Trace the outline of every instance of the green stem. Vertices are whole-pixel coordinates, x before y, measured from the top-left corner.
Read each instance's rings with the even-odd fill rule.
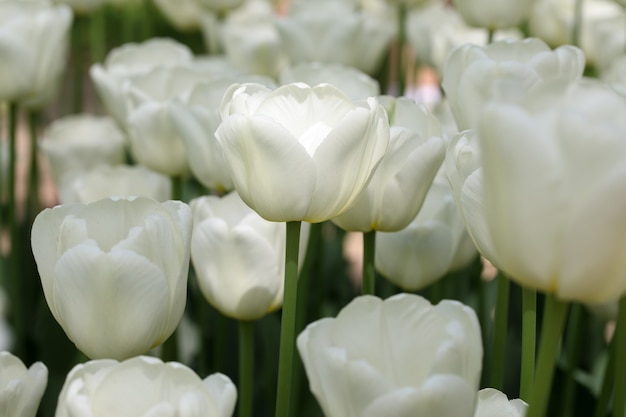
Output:
[[[213,368],[217,371],[223,372],[226,355],[226,347],[228,340],[228,319],[216,310],[214,311],[216,323],[215,324],[215,335],[213,341],[214,345],[213,358]]]
[[[406,15],[406,7],[403,2],[399,2],[398,7],[398,36],[397,49],[396,74],[397,80],[398,96],[403,96],[405,92],[405,86],[404,61],[403,59],[404,55],[404,50],[406,35],[405,23]]]
[[[526,417],[541,417],[545,416],[548,406],[556,359],[559,351],[561,337],[567,314],[569,303],[558,301],[553,294],[547,294],[543,317],[535,379],[529,403],[529,407]]]
[[[605,417],[608,410],[612,392],[615,370],[616,344],[615,337],[609,347],[608,358],[605,365],[602,385],[599,397],[596,402],[596,408],[593,417]]]
[[[576,381],[574,377],[582,350],[585,324],[583,307],[579,304],[574,304],[570,310],[569,319],[567,327],[567,336],[565,344],[567,350],[566,357],[566,381],[564,387],[563,399],[561,408],[563,417],[568,417],[575,414],[575,407]]]
[[[362,277],[362,294],[366,295],[375,295],[375,251],[376,231],[373,230],[368,232],[363,233],[363,254]]]
[[[238,323],[239,339],[239,379],[238,394],[239,400],[238,417],[252,417],[254,388],[253,380],[254,374],[254,322],[250,321],[244,321],[240,320]]]
[[[72,113],[81,113],[83,110],[83,93],[84,71],[85,67],[84,58],[84,40],[88,34],[85,25],[85,21],[86,17],[80,16],[76,16],[74,21],[72,33],[72,55],[74,67],[73,79],[74,85],[73,106]]]
[[[9,258],[9,275],[8,280],[10,295],[13,302],[11,308],[11,313],[13,320],[13,329],[15,338],[14,347],[15,352],[18,356],[23,354],[25,329],[22,312],[22,277],[20,271],[21,260],[20,241],[17,213],[17,204],[15,188],[16,182],[17,158],[17,133],[18,107],[16,103],[10,103],[8,111],[9,143],[9,173],[8,196],[8,216],[9,230],[11,246]]]
[[[29,119],[30,145],[31,146],[30,153],[30,168],[28,194],[28,208],[31,214],[36,215],[39,211],[40,207],[39,196],[39,174],[38,155],[37,130],[39,125],[40,115],[39,111],[35,110],[29,112],[28,121]]]
[[[491,376],[491,387],[499,390],[503,390],[505,361],[507,334],[508,310],[509,301],[510,281],[501,272],[498,277],[498,283],[497,296],[495,310],[493,340],[493,344]]]
[[[583,14],[583,0],[575,0],[574,17],[571,36],[571,44],[575,46],[580,46],[580,35],[582,30]]]
[[[175,200],[184,201],[183,196],[184,198],[184,181],[185,180],[180,177],[173,177],[171,178],[172,184],[172,200]]]
[[[615,369],[620,371],[615,372],[613,414],[616,417],[623,417],[626,413],[626,371],[626,349],[624,348],[626,345],[626,296],[622,296],[619,305],[619,311],[614,338],[614,343],[617,347],[615,350]]]
[[[295,333],[297,301],[298,277],[298,268],[299,242],[301,221],[291,221],[286,223],[286,243],[284,297],[282,310],[280,344],[276,404],[276,417],[288,417],[290,406],[295,345]]]
[[[491,44],[493,42],[495,34],[495,29],[491,28],[488,28],[487,31],[487,45]]]
[[[536,340],[536,303],[537,295],[536,290],[522,287],[522,348],[521,359],[520,382],[520,398],[527,402],[529,401],[534,379]]]
[[[101,62],[105,56],[106,48],[106,11],[104,7],[102,7],[89,17],[89,36],[91,55],[91,62]]]

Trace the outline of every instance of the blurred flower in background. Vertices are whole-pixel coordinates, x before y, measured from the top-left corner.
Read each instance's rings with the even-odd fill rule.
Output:
[[[164,363],[155,357],[139,356],[121,362],[105,359],[91,361],[76,365],[68,375],[60,394],[55,416],[60,417],[86,416],[99,417],[111,416],[126,417],[170,416],[203,417],[207,416],[230,417],[234,411],[237,394],[236,388],[228,377],[218,372],[202,379],[191,369],[181,363],[173,362]]]
[[[48,379],[48,369],[42,362],[36,362],[28,369],[20,359],[8,352],[4,351],[0,351],[0,410],[3,416],[20,417],[35,417],[42,397],[47,385]]]
[[[452,0],[452,2],[463,18],[470,26],[481,27],[489,30],[506,29],[519,26],[527,20],[533,4],[536,0]]]
[[[474,417],[501,417],[505,416],[510,417],[525,417],[528,406],[525,402],[519,399],[508,400],[507,395],[493,388],[484,388],[478,392],[478,401]]]
[[[126,358],[144,353],[165,341],[175,330],[185,309],[191,228],[191,209],[185,204],[174,200],[161,203],[145,197],[115,200],[104,199],[88,205],[72,204],[43,210],[35,219],[32,229],[32,247],[46,300],[53,315],[68,336],[84,354],[91,358]]]

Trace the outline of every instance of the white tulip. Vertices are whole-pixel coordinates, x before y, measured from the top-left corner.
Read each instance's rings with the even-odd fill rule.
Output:
[[[525,402],[519,399],[508,400],[507,396],[498,390],[490,388],[486,388],[479,391],[478,396],[478,401],[474,417],[501,417],[505,416],[510,417],[525,417],[528,406]]]
[[[35,417],[39,405],[47,384],[48,374],[48,369],[43,363],[39,362],[34,363],[30,368],[26,368],[20,359],[8,352],[2,351],[0,354],[0,411],[3,416],[12,417]]]

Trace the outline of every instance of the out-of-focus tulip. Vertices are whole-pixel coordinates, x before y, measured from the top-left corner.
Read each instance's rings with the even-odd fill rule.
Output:
[[[237,394],[236,387],[226,375],[216,373],[202,379],[191,369],[181,363],[173,362],[163,363],[159,358],[139,356],[121,362],[105,359],[91,361],[77,365],[70,371],[60,393],[55,416],[60,417],[86,416],[95,417],[115,416],[124,417],[179,416],[192,417],[230,417],[234,411]]]
[[[601,78],[610,85],[624,95],[626,95],[626,54],[620,56],[616,58],[611,65],[606,71],[602,73]]]
[[[507,396],[498,390],[491,388],[486,388],[479,391],[478,396],[478,400],[474,417],[501,417],[505,416],[510,417],[524,417],[528,407],[526,403],[519,399],[508,400]]]
[[[571,86],[566,92],[549,88],[527,97],[523,103],[492,102],[486,107],[477,137],[479,145],[467,146],[467,138],[455,141],[449,149],[449,177],[470,230],[476,238],[477,246],[494,265],[522,285],[555,294],[559,299],[595,303],[614,300],[626,292],[626,262],[621,251],[626,233],[626,166],[623,161],[626,150],[626,122],[622,116],[626,111],[626,98],[604,84],[586,80]],[[476,175],[478,168],[468,175],[471,166],[482,166],[482,175]],[[465,152],[467,148],[479,149],[479,153]]]
[[[186,102],[178,101],[171,106],[171,117],[178,135],[183,139],[185,145],[187,161],[192,172],[198,181],[208,188],[220,192],[233,190],[233,184],[222,149],[215,137],[215,132],[221,121],[219,110],[219,106],[225,93],[231,85],[246,79],[250,81],[254,80],[272,88],[275,83],[268,78],[239,75],[225,76],[221,75],[207,80],[194,86]]]
[[[116,197],[145,196],[162,202],[171,199],[172,186],[170,178],[139,165],[134,166],[122,165],[111,166],[105,165],[100,165],[88,171],[80,173],[74,176],[66,176],[64,181],[58,186],[60,204],[80,203],[87,204],[108,197]]]
[[[477,255],[475,246],[466,231],[463,221],[458,212],[450,187],[445,178],[437,177],[433,183],[419,212],[413,221],[403,230],[392,233],[378,233],[376,241],[376,269],[387,279],[406,291],[414,291],[424,288],[441,278],[447,273],[466,267]]]
[[[58,185],[65,181],[64,176],[73,176],[90,170],[99,165],[113,165],[122,163],[125,158],[126,140],[122,132],[111,118],[86,114],[71,115],[54,121],[45,132],[43,139],[39,141],[39,146],[46,156],[50,166],[50,171],[54,182]]]
[[[175,1],[167,0],[153,0],[154,3],[165,18],[175,27],[181,31],[194,31],[201,28],[203,18],[207,15],[214,13],[204,5],[200,0],[179,0]]]
[[[365,99],[368,97],[378,96],[380,93],[380,87],[377,81],[372,78],[368,75],[352,67],[349,67],[338,64],[324,64],[317,62],[312,63],[303,63],[287,68],[280,73],[279,82],[282,84],[301,82],[311,85],[316,85],[324,83],[333,85],[340,89],[349,97],[354,100]]]
[[[72,204],[43,210],[35,219],[32,230],[32,249],[41,279],[44,294],[50,310],[65,332],[81,351],[91,358],[109,358],[122,359],[147,352],[151,348],[159,345],[173,333],[181,318],[185,307],[191,226],[191,209],[185,204],[174,200],[161,203],[145,197],[115,200],[105,199],[88,205]]]
[[[387,150],[380,164],[374,173],[370,182],[351,207],[332,221],[345,230],[368,232],[373,230],[380,231],[398,231],[407,226],[417,214],[437,172],[445,156],[445,143],[442,137],[438,120],[424,107],[407,98],[395,98],[384,96],[379,99],[387,110],[390,126],[390,138]]]
[[[35,417],[40,402],[47,384],[48,372],[46,366],[40,362],[35,363],[28,369],[20,359],[8,352],[2,351],[0,354],[0,410],[3,416],[18,417]]]
[[[54,94],[65,64],[65,57],[68,46],[68,36],[72,21],[72,10],[64,5],[53,6],[44,1],[2,1],[0,7],[0,102],[5,101],[19,102],[28,107],[38,107],[48,102]]]
[[[243,202],[234,191],[221,198],[214,196],[203,197],[193,200],[191,204],[193,215],[193,230],[191,248],[191,257],[203,295],[216,309],[228,316],[241,320],[255,320],[281,307],[283,299],[285,240],[285,223],[266,221]],[[306,238],[307,228],[302,227],[303,242]],[[301,245],[301,249],[305,249],[307,245]]]
[[[166,67],[189,64],[193,61],[193,55],[190,49],[186,46],[170,39],[154,38],[141,43],[129,43],[113,49],[108,54],[103,64],[94,64],[90,69],[90,74],[100,98],[109,113],[121,126],[125,126],[128,113],[126,98],[124,94],[125,82],[131,76],[144,73],[156,67]]]
[[[311,87],[305,84],[298,83],[282,86],[273,91],[259,84],[233,85],[226,93],[221,106],[222,122],[215,134],[224,151],[235,187],[242,199],[263,217],[271,221],[297,221],[320,222],[337,216],[350,207],[367,184],[385,152],[389,137],[389,126],[385,110],[374,97],[361,102],[353,102],[338,89],[328,84]]]
[[[479,323],[473,310],[456,301],[446,300],[435,306],[417,295],[399,294],[383,301],[373,296],[359,296],[345,307],[336,318],[325,318],[311,324],[298,336],[297,344],[312,391],[327,417],[386,416],[395,417],[413,416],[472,417],[477,394],[483,353]]]
[[[464,130],[476,127],[486,102],[491,98],[506,99],[510,101],[518,101],[534,91],[541,91],[547,83],[554,84],[555,79],[566,85],[581,78],[585,65],[584,53],[579,49],[568,45],[560,47],[553,51],[541,40],[534,38],[530,38],[520,41],[506,40],[493,43],[485,47],[468,44],[458,47],[449,55],[444,68],[442,84],[459,129]]]
[[[370,13],[366,10],[360,10],[353,1],[324,0],[312,1],[301,0],[293,3],[288,16],[277,18],[276,23],[286,52],[291,64],[317,61],[327,63],[337,63],[357,68],[369,74],[375,74],[379,69],[383,59],[396,32],[396,18],[394,13]]]
[[[472,26],[485,28],[490,30],[505,29],[518,26],[528,19],[534,0],[452,0],[452,2],[467,23]]]

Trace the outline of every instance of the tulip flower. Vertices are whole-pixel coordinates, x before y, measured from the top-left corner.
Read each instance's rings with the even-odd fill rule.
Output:
[[[196,199],[190,203],[193,214],[193,228],[191,248],[191,259],[198,277],[198,283],[203,294],[212,306],[225,315],[241,320],[256,320],[277,309],[282,305],[284,280],[285,224],[265,220],[243,202],[234,191],[223,197],[209,196]]]
[[[626,263],[621,253],[624,231],[626,204],[622,197],[626,188],[626,177],[623,156],[626,152],[626,124],[622,116],[626,110],[626,98],[602,83],[586,80],[570,87],[566,92],[553,88],[528,96],[523,103],[492,102],[485,109],[483,122],[474,138],[460,136],[450,145],[447,163],[448,175],[469,230],[481,252],[496,266],[521,285],[554,294],[561,300],[600,303],[617,299],[626,291]]]
[[[55,183],[59,185],[63,182],[66,175],[74,176],[78,173],[83,173],[100,165],[114,165],[122,163],[126,157],[126,139],[123,133],[117,126],[112,118],[85,114],[67,116],[56,120],[48,127],[43,137],[39,142],[39,146],[47,158],[50,167],[51,175]]]
[[[20,359],[8,352],[4,351],[0,353],[0,410],[3,416],[20,417],[35,417],[39,405],[47,384],[48,374],[48,369],[43,363],[39,362],[34,363],[30,368],[26,368]]]
[[[40,276],[45,297],[53,316],[76,346],[90,358],[109,358],[122,359],[141,354],[159,345],[173,333],[181,318],[185,307],[191,226],[191,210],[186,204],[176,201],[160,203],[146,197],[139,197],[118,200],[106,199],[90,204],[72,204],[46,209],[37,216],[32,227],[32,248]]]
[[[389,146],[381,162],[368,185],[360,195],[352,207],[337,217],[333,218],[333,222],[345,230],[352,231],[398,231],[407,226],[417,214],[437,172],[445,156],[445,143],[442,137],[438,120],[422,105],[418,105],[412,99],[383,97],[379,100],[385,107],[389,116],[390,130]]]
[[[414,291],[424,288],[440,279],[446,274],[466,267],[477,255],[475,246],[467,233],[462,219],[459,214],[449,185],[443,177],[437,177],[432,185],[417,216],[407,227],[397,232],[389,233],[379,233],[376,240],[376,269],[387,279],[406,291]]]
[[[445,63],[442,84],[444,90],[460,131],[477,127],[480,116],[487,101],[492,98],[519,100],[526,94],[545,89],[546,84],[558,80],[563,84],[569,84],[581,78],[585,65],[584,53],[579,49],[568,45],[560,47],[553,51],[540,39],[530,38],[519,41],[508,40],[496,42],[484,47],[468,44],[463,45],[452,51]]]
[[[221,106],[222,122],[215,134],[223,149],[235,187],[241,198],[264,218],[271,221],[298,221],[319,222],[338,216],[352,205],[368,182],[384,154],[389,139],[389,128],[385,110],[374,97],[362,102],[353,102],[335,87],[325,84],[314,87],[298,83],[282,86],[273,91],[259,84],[232,85],[226,93]]]
[[[79,203],[88,204],[107,197],[115,197],[146,196],[161,202],[172,198],[172,186],[170,178],[138,165],[133,166],[123,165],[110,166],[106,165],[100,165],[86,172],[70,176],[66,176],[64,181],[59,185],[58,193],[61,204]]]
[[[4,101],[19,102],[28,107],[39,107],[49,101],[55,92],[65,64],[65,57],[68,46],[69,32],[72,22],[72,11],[67,5],[53,6],[46,2],[2,1],[0,5],[0,62],[0,102]]]
[[[237,394],[236,388],[228,377],[218,372],[202,379],[191,369],[181,363],[173,362],[163,363],[159,358],[140,356],[120,362],[108,359],[95,360],[77,365],[68,374],[59,397],[55,417],[83,416],[102,417],[114,415],[120,417],[176,416],[195,417],[213,416],[218,417],[230,417],[234,411]]]
[[[190,64],[193,59],[193,55],[189,47],[169,39],[154,38],[138,44],[134,43],[125,44],[110,51],[103,64],[94,64],[90,69],[90,74],[99,96],[108,112],[121,126],[125,126],[128,115],[126,99],[124,92],[125,81],[131,76],[144,73],[153,68]]]
[[[279,82],[282,84],[286,84],[298,82],[303,82],[310,85],[315,85],[323,83],[331,84],[342,90],[347,96],[354,100],[365,99],[369,97],[380,95],[380,87],[377,81],[358,69],[337,64],[323,64],[318,62],[308,63],[299,63],[294,66],[286,68],[280,73]]]
[[[509,400],[505,394],[495,389],[490,388],[486,388],[479,391],[478,396],[478,400],[474,417],[500,417],[504,416],[513,417],[523,417],[526,415],[527,405],[525,402],[519,399]]]
[[[434,306],[420,296],[409,294],[399,294],[384,300],[371,296],[359,296],[342,309],[336,318],[325,318],[312,323],[298,336],[297,344],[311,388],[326,417],[387,416],[391,417],[428,416],[473,417],[483,355],[479,323],[473,310],[456,301],[446,300]]]
[[[523,22],[528,19],[534,0],[453,0],[452,2],[467,23],[472,26],[485,28],[490,30],[503,29],[519,26]]]

